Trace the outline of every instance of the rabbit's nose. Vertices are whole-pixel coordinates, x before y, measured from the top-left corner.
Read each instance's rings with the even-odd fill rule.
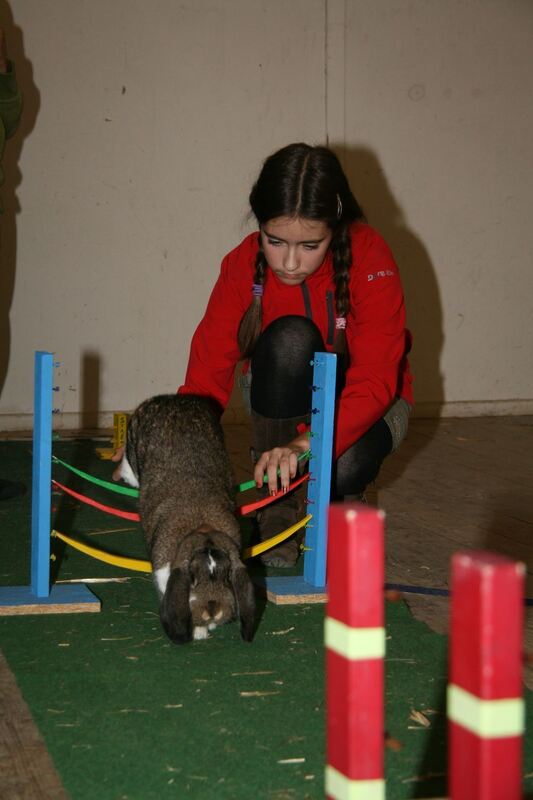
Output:
[[[207,610],[210,618],[213,619],[215,618],[218,611],[219,611],[218,604],[214,601],[212,600],[207,602]]]

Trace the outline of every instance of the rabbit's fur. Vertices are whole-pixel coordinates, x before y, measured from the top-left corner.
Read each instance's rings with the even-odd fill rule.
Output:
[[[241,535],[235,512],[233,475],[224,443],[219,407],[208,398],[191,395],[158,395],[145,401],[134,411],[128,426],[125,454],[120,467],[120,476],[127,482],[139,488],[139,514],[150,554],[154,578],[160,594],[160,616],[163,627],[170,639],[177,644],[208,637],[208,631],[239,616],[242,639],[251,642],[254,632],[255,604],[253,586],[240,557]]]

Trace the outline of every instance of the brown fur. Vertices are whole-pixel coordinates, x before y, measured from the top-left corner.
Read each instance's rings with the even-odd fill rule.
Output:
[[[143,402],[134,413],[128,426],[126,458],[139,483],[139,512],[154,571],[170,565],[170,576],[161,601],[160,613],[163,626],[171,639],[178,643],[189,641],[195,628],[212,628],[239,616],[243,638],[249,642],[253,637],[254,605],[253,587],[240,558],[241,539],[239,525],[235,516],[233,476],[219,419],[221,410],[210,399],[189,395],[160,395]]]

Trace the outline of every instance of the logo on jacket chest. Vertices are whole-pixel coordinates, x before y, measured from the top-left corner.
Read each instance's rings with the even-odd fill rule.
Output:
[[[381,270],[374,273],[367,274],[367,281],[370,282],[380,278],[395,276],[393,275],[395,274],[392,270],[389,269],[385,270]]]

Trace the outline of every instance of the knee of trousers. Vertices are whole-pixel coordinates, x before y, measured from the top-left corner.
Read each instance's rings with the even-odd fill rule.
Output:
[[[324,345],[320,332],[313,322],[305,317],[287,316],[278,319],[271,323],[260,336],[251,359],[251,383],[250,394],[251,408],[266,417],[293,417],[307,413],[311,405],[311,390],[313,371],[311,360],[315,352],[324,350]]]
[[[353,495],[362,494],[366,489],[377,477],[384,459],[374,456],[369,456],[344,461],[342,456],[334,466],[332,480],[332,489],[335,496]]]
[[[392,451],[393,441],[390,429],[382,418],[364,435],[339,457],[334,466],[332,488],[335,495],[339,496],[357,494],[364,492],[367,486],[376,479],[384,459]]]
[[[252,358],[252,367],[255,362],[256,370],[261,363],[271,360],[278,361],[281,353],[283,362],[293,361],[298,364],[301,359],[313,354],[317,350],[324,350],[324,341],[318,328],[312,320],[298,315],[288,315],[278,318],[269,324],[261,334],[256,344]]]

